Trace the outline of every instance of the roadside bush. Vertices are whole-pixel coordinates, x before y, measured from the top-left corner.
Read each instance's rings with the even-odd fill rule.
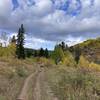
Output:
[[[78,67],[87,68],[89,70],[100,71],[100,64],[97,64],[93,62],[89,62],[85,57],[81,55],[80,58],[78,65]]]
[[[97,64],[93,62],[92,61],[89,65],[89,68],[94,69],[92,70],[100,71],[100,64]]]
[[[0,95],[0,100],[6,100],[4,96]]]
[[[89,67],[89,62],[85,57],[81,55],[80,58],[78,65],[78,67]]]
[[[7,57],[5,58],[11,57],[15,57],[15,55],[16,47],[14,45],[10,45],[7,47],[0,47],[0,57]]]
[[[19,67],[18,66],[17,71],[18,76],[23,77],[27,76],[28,74],[27,70],[23,67]]]
[[[69,67],[76,67],[76,63],[72,54],[68,51],[66,51],[65,53],[64,51],[65,58],[64,56],[63,64]]]
[[[57,46],[56,46],[52,54],[51,55],[51,56],[53,60],[54,58],[55,64],[59,64],[59,62],[63,62],[64,58],[64,53],[61,47]]]

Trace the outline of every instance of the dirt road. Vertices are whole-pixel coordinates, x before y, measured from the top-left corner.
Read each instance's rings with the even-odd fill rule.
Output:
[[[28,84],[29,84],[31,79],[34,78],[33,81],[34,79],[33,84],[33,99],[31,100],[58,100],[54,95],[49,86],[46,80],[45,76],[45,72],[44,68],[40,68],[33,76],[33,74],[28,77],[25,82],[21,92],[18,98],[16,99],[19,100],[28,100],[27,97],[28,97],[27,94]]]
[[[55,97],[54,96],[54,95],[49,86],[48,87],[48,83],[46,81],[45,74],[45,70],[43,69],[40,70],[42,71],[38,74],[37,78],[36,83],[33,94],[34,100],[59,100]]]

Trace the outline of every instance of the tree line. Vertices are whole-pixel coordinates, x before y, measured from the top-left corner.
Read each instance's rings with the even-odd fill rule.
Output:
[[[24,48],[25,38],[25,30],[23,24],[22,24],[18,31],[17,38],[16,40],[14,35],[11,41],[11,42],[16,44],[16,57],[19,59],[25,59],[27,57],[32,57],[30,56],[38,57],[53,58],[54,59],[56,64],[61,61],[63,61],[63,60],[67,54],[68,57],[67,53],[69,53],[71,56],[71,52],[73,52],[68,46],[68,45],[64,43],[66,42],[62,42],[54,46],[56,47],[54,49],[51,54],[47,48],[46,49],[40,48],[40,50],[29,50],[31,49],[27,50],[28,49]],[[75,51],[74,49],[74,60],[78,63],[81,53],[80,54],[80,50],[78,47]]]
[[[25,39],[25,30],[23,26],[23,24],[21,24],[21,26],[18,31],[17,38],[17,40],[15,36],[13,36],[11,40],[11,44],[15,44],[16,46],[16,57],[19,59],[25,59],[27,57],[32,57],[30,56],[39,57],[44,57],[49,58],[49,52],[47,48],[45,50],[42,48],[39,49],[41,50],[35,50],[27,49],[24,47]]]

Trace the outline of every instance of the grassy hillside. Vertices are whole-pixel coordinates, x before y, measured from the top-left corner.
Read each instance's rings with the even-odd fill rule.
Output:
[[[81,51],[81,55],[82,55],[88,60],[91,62],[94,62],[100,64],[100,38],[96,38],[98,39],[92,39],[85,41],[84,42],[71,47],[70,46],[70,51],[72,51],[74,53],[76,49],[79,49],[80,53]]]

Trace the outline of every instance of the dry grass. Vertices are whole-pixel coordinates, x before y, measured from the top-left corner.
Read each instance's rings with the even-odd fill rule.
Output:
[[[86,69],[80,68],[70,68],[59,66],[61,67],[56,66],[55,68],[51,68],[47,69],[47,79],[51,88],[55,94],[59,99],[60,100],[100,100],[100,72],[96,72],[90,71]]]
[[[17,97],[22,86],[25,78],[30,74],[35,71],[34,64],[32,60],[33,59],[27,59],[22,61],[15,59],[8,58],[10,59],[4,58],[0,58],[0,100],[16,100],[16,96]]]

